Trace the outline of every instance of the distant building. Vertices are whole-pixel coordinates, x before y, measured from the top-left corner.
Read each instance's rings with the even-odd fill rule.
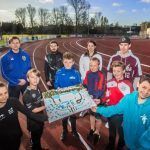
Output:
[[[150,37],[150,28],[147,28],[147,35],[149,39]]]
[[[150,22],[143,22],[141,25],[141,27],[140,36],[144,38],[150,38]]]

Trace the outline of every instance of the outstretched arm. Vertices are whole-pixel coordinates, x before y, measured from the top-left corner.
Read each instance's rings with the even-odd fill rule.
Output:
[[[19,102],[19,100],[12,98],[11,98],[10,102],[11,100],[11,105],[15,107],[14,108],[18,111],[22,112],[24,114],[29,118],[36,121],[42,122],[47,121],[47,116],[46,115],[33,113],[30,111],[24,106]]]

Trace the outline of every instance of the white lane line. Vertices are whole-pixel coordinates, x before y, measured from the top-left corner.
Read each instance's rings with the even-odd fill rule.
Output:
[[[37,66],[35,62],[35,53],[38,49],[43,43],[43,42],[40,44],[34,49],[33,54],[33,63],[36,69],[37,69]],[[41,76],[40,78],[42,83],[46,91],[47,89],[48,91],[48,89],[43,80]]]
[[[80,139],[83,144],[86,148],[88,150],[92,150],[83,138],[79,132],[78,131],[79,137]]]
[[[82,40],[83,39],[80,39],[76,41],[76,43],[78,46],[84,48],[82,49],[87,49],[87,48],[79,44],[78,42]],[[108,57],[110,57],[112,56],[104,53],[98,52],[101,54]]]
[[[79,137],[80,140],[87,150],[92,150],[90,147],[83,138],[79,132],[78,131]],[[68,123],[71,128],[71,123],[69,118],[68,120]]]
[[[32,43],[32,44],[27,46],[21,49],[25,49],[24,50],[38,43]],[[4,52],[4,54],[0,56],[0,58],[4,56],[8,51],[7,50],[5,54]],[[10,49],[9,47],[8,50]]]
[[[76,43],[78,46],[83,48],[86,49],[86,47],[85,47],[80,44],[79,45],[79,41],[83,40],[84,39],[80,39],[76,41]],[[141,64],[141,66],[147,67],[150,68],[150,65],[145,64]],[[99,52],[101,53],[100,54],[104,55],[105,56],[110,57],[112,56],[104,53]]]
[[[85,146],[87,150],[91,150],[91,149],[87,143],[85,141],[79,132],[78,132],[80,139],[80,140],[84,146]],[[73,51],[71,51],[66,47],[64,41],[63,44],[64,48],[71,52]],[[71,127],[70,119],[68,122]],[[79,66],[80,65],[75,62],[75,64]],[[74,53],[76,55],[79,57],[80,56]]]
[[[80,140],[84,146],[85,146],[87,150],[92,150],[83,138],[79,132],[78,132]],[[46,47],[46,54],[48,54],[48,44]],[[64,48],[68,50],[69,52],[70,50],[64,45],[64,41],[63,44]],[[68,120],[69,125],[71,126],[70,120]],[[78,65],[77,62],[76,65]],[[74,52],[74,54],[75,54],[75,53]]]
[[[66,47],[64,41],[63,44],[64,48],[72,53],[78,57],[81,57],[75,53],[71,51]],[[78,66],[80,65],[76,62],[74,63]]]
[[[24,48],[22,49],[26,49],[38,43],[32,43],[32,44],[27,46]],[[5,54],[4,52],[4,54],[0,56],[0,67],[1,65],[1,58],[8,52],[7,50]],[[0,76],[1,74],[1,68],[0,70]],[[9,50],[9,49],[8,48],[8,50]]]

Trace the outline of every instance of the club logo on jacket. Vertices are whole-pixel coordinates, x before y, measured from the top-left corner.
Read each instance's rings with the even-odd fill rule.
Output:
[[[13,56],[12,58],[11,56],[10,60],[14,60]]]
[[[75,79],[75,77],[73,76],[71,76],[70,79]]]
[[[22,60],[25,61],[26,61],[26,56],[22,56]]]
[[[6,117],[5,116],[4,114],[0,114],[0,120],[2,120]]]
[[[35,98],[36,96],[36,94],[34,92],[32,95],[32,98]]]
[[[144,114],[143,116],[139,116],[142,118],[143,125],[146,124],[146,123],[148,119],[146,115]]]
[[[9,114],[13,114],[14,112],[13,108],[11,107],[8,111]]]

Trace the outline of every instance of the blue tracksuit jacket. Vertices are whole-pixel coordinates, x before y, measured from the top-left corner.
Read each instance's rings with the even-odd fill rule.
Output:
[[[138,104],[138,92],[137,91],[125,96],[116,106],[102,107],[98,107],[96,112],[101,114],[106,117],[110,117],[116,114],[123,114],[123,124],[124,136],[127,147],[131,150],[150,150],[150,97],[148,97],[146,101],[142,104]]]
[[[31,63],[29,54],[20,48],[19,51],[19,53],[15,53],[11,50],[10,50],[2,57],[1,62],[1,72],[4,79],[9,82],[9,85],[13,86],[17,86],[19,82],[19,79],[25,79],[26,81],[26,74],[29,69],[31,69]]]
[[[105,88],[105,79],[104,74],[100,71],[95,72],[89,71],[86,73],[86,76],[83,82],[83,84],[88,90],[89,94],[93,96],[93,98],[101,98],[103,96]]]
[[[69,69],[67,69],[64,67],[60,69],[56,72],[55,81],[54,87],[57,88],[62,88],[76,85],[81,83],[81,78],[80,74],[77,70],[73,68]]]

